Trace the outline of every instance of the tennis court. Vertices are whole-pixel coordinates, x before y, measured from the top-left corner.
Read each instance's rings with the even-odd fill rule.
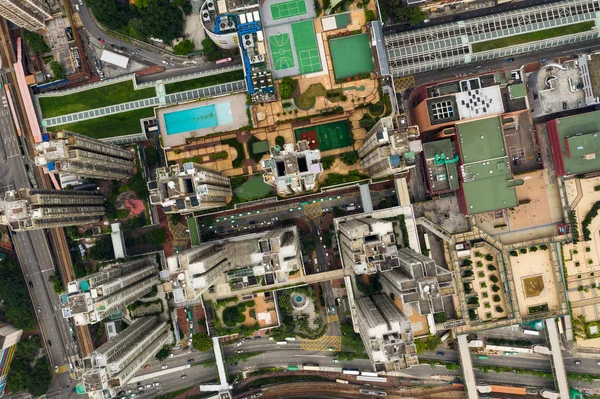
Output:
[[[293,0],[284,2],[271,5],[271,12],[273,20],[275,20],[293,17],[306,14],[307,12],[306,4],[304,0]]]
[[[313,20],[305,20],[307,21],[297,22],[292,24],[292,30],[299,66],[300,72],[303,74],[317,72],[322,70],[322,68],[314,29]]]
[[[329,42],[335,75],[336,79],[343,79],[367,73],[374,72],[374,63],[370,44],[369,35],[365,34],[358,34],[345,37],[331,39]]]
[[[283,33],[276,35],[269,37],[269,41],[271,49],[271,53],[275,70],[280,70],[294,67],[294,59],[291,46],[290,35],[287,33]]]
[[[311,149],[317,148],[322,151],[324,151],[351,146],[351,134],[348,120],[340,121],[304,128],[294,130],[296,141],[305,140],[312,141],[316,139],[316,143],[310,145]]]

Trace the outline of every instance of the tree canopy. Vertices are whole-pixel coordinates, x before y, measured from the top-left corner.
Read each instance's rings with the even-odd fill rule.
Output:
[[[155,356],[156,359],[161,362],[167,359],[171,353],[171,351],[168,347],[164,346],[157,352],[157,353]]]
[[[359,334],[355,333],[351,323],[350,322],[346,322],[341,324],[340,323],[340,327],[342,335],[342,345],[345,350],[353,352],[364,352],[365,350],[364,345],[361,338]]]
[[[214,42],[208,37],[206,37],[201,43],[204,53],[204,54],[208,61],[212,61],[210,62],[216,61],[221,58],[221,54],[218,48]]]
[[[206,334],[195,334],[192,339],[192,345],[195,349],[199,351],[204,352],[211,350],[213,347],[213,343],[211,338]]]
[[[298,82],[290,77],[284,77],[281,82],[279,87],[281,99],[282,98],[284,99],[291,98],[294,90],[296,89]]]
[[[44,40],[42,36],[36,33],[24,30],[22,35],[24,40],[26,41],[30,48],[34,53],[46,53],[50,51],[50,48]]]
[[[425,19],[426,15],[419,6],[404,6],[402,0],[384,0],[381,5],[383,13],[382,14],[388,18],[394,23],[403,23],[412,25],[416,25],[420,23]]]
[[[191,11],[191,6],[187,0],[179,0],[172,3],[168,0],[137,0],[134,5],[116,0],[85,0],[98,21],[107,28],[127,34],[140,39],[152,37],[164,40],[169,42],[182,35],[184,19],[179,6],[186,12]]]
[[[45,393],[49,388],[52,378],[49,370],[50,365],[46,357],[36,358],[41,348],[40,338],[36,335],[29,338],[24,340],[19,343],[7,377],[8,385],[12,391],[16,392],[27,391],[34,396],[39,396]]]
[[[5,302],[3,308],[6,319],[17,327],[26,331],[32,331],[35,326],[34,318],[25,281],[23,277],[18,263],[11,258],[7,258],[0,263],[0,299]]]
[[[195,46],[193,42],[191,40],[185,39],[180,42],[176,45],[175,45],[173,49],[175,54],[181,55],[185,55],[189,53],[194,50]]]
[[[107,236],[97,239],[95,244],[88,252],[89,256],[91,259],[100,261],[105,260],[109,260],[114,258],[114,252],[110,236]]]
[[[55,61],[50,61],[49,65],[51,69],[54,80],[61,80],[66,78],[62,65],[59,62]]]
[[[191,14],[192,10],[192,7],[189,1],[190,0],[173,0],[173,4],[176,6],[181,7],[181,8],[186,15],[187,15]]]

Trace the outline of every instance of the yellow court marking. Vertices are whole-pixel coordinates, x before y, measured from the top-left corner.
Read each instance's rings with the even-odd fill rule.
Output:
[[[338,316],[336,315],[328,315],[328,323],[339,322]]]
[[[316,340],[302,340],[302,349],[312,351],[326,351],[330,348],[334,348],[334,351],[341,351],[342,347],[341,342],[341,337],[337,336],[324,336]]]
[[[322,214],[322,209],[321,204],[322,203],[318,202],[313,204],[308,204],[303,207],[303,211],[306,218],[307,219],[313,219],[321,216]]]
[[[402,91],[410,88],[414,88],[416,84],[415,79],[413,75],[409,75],[411,76],[406,76],[399,78],[395,78],[394,81],[395,89],[398,91]]]

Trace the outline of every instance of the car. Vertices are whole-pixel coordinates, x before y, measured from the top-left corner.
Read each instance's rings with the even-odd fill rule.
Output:
[[[184,374],[179,377],[182,379],[188,378],[187,377],[187,375]]]
[[[238,349],[236,353],[240,354],[244,352],[242,349],[239,349],[239,351]]]
[[[51,340],[48,340],[47,343],[48,346],[52,346]]]
[[[138,389],[138,391],[141,391],[145,388],[143,386],[139,386]]]
[[[191,358],[186,361],[189,363],[193,363],[195,360],[192,358]]]
[[[439,351],[441,352],[436,352],[436,355],[439,356],[444,356],[444,352]]]
[[[541,60],[540,58],[540,63],[543,63],[547,61],[547,59],[546,58],[542,58]]]
[[[430,19],[425,19],[424,18],[423,23],[429,23],[430,21]]]
[[[63,390],[66,390],[70,387],[67,385],[63,387]]]
[[[567,102],[563,102],[562,104],[563,110],[567,110],[568,108]]]
[[[335,363],[339,363],[339,360],[337,359],[332,359],[332,362]]]
[[[328,349],[327,347],[328,351],[333,351],[336,349],[332,347],[328,347]]]
[[[597,361],[597,365],[600,365],[600,361]]]
[[[58,373],[59,369],[58,365],[57,367],[56,365],[55,367],[54,370],[55,368],[55,373]]]
[[[151,384],[156,387],[156,386],[160,386],[161,385],[160,382],[156,381]]]
[[[142,54],[142,50],[138,49],[136,49],[135,52],[135,54]]]
[[[461,16],[459,15],[455,15],[453,18],[453,20],[460,20],[461,18]]]
[[[254,220],[253,220],[249,222],[250,225],[254,225],[258,222]]]
[[[29,287],[32,288],[33,288],[33,284],[31,280],[29,282]]]
[[[580,365],[581,363],[581,361],[579,360],[575,360],[574,363],[576,365]]]
[[[139,394],[135,393],[132,393],[128,396],[131,398],[135,397]]]
[[[150,388],[153,386],[151,384],[147,384],[146,383],[145,388]]]
[[[168,368],[168,365],[164,365],[160,367],[162,368],[160,369],[164,370]]]
[[[263,338],[260,336],[256,336],[255,335],[254,340],[260,340]]]
[[[36,309],[37,309],[37,311],[41,313],[41,309],[39,305],[38,305]]]
[[[144,369],[149,369],[150,367],[149,363],[148,365],[147,363],[144,367]]]
[[[515,61],[515,58],[508,58],[507,61],[508,62],[510,63]]]
[[[129,389],[125,391],[125,394],[129,394],[133,392],[133,390]]]
[[[244,340],[240,341],[236,344],[236,347],[242,346],[241,345],[245,342],[243,341]]]

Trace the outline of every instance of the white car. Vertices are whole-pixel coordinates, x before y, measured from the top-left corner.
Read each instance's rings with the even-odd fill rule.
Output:
[[[187,375],[184,374],[179,377],[182,379],[188,378],[187,377]]]
[[[160,369],[164,370],[168,368],[168,365],[164,365],[160,367],[162,368]]]
[[[243,340],[239,342],[236,344],[236,347],[242,346],[241,345],[245,342]]]
[[[160,382],[156,381],[155,383],[154,381],[152,385],[156,387],[159,386],[160,386]]]

